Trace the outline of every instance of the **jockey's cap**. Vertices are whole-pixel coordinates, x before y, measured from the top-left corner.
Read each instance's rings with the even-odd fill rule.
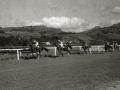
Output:
[[[37,41],[33,39],[33,42],[37,42]]]

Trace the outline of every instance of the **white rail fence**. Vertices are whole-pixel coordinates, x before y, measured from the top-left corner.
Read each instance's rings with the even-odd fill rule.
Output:
[[[91,46],[90,50],[89,48],[90,53],[93,51],[98,51],[100,54],[101,51],[105,51],[104,46],[105,45],[101,45],[97,46]],[[21,52],[25,49],[0,49],[0,51],[17,51],[17,60],[20,60]],[[53,49],[54,51],[54,56],[58,55],[57,54],[57,47],[45,47],[48,49]],[[80,48],[77,50],[82,51],[82,46],[72,46],[73,50],[75,48]],[[119,44],[119,48],[120,50],[120,46]],[[114,52],[114,47],[113,50]]]
[[[100,54],[101,51],[105,51],[104,48],[104,46],[91,46],[91,48],[89,48],[90,53],[93,51],[98,51]],[[82,46],[72,46],[73,48],[77,48],[75,47],[79,48],[80,51],[82,51]]]
[[[0,49],[0,51],[17,51],[17,60],[20,60],[21,52],[23,49]]]
[[[91,46],[90,50],[89,48],[90,53],[93,51],[98,51],[99,53],[105,51],[104,46],[105,45],[100,45],[98,46]],[[72,46],[73,48],[78,47],[80,51],[82,50],[82,46]],[[119,51],[120,49],[120,45],[118,45],[119,47]],[[114,47],[113,50],[114,52]]]

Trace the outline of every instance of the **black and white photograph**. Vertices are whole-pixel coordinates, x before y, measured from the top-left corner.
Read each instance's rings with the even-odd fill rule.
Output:
[[[120,0],[0,0],[0,90],[120,90]]]

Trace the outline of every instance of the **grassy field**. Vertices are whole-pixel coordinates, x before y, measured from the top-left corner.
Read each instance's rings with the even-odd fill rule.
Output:
[[[0,63],[0,90],[103,90],[108,87],[115,84],[116,82],[120,80],[120,53],[118,50],[117,52],[113,52],[100,54],[81,54],[66,55],[63,57],[49,58],[51,57],[44,57],[38,60],[39,59],[31,60],[18,60],[10,58],[12,59],[1,60]],[[5,54],[3,57],[3,54],[1,58],[6,58]],[[12,53],[11,55],[7,55],[10,57],[12,57]]]

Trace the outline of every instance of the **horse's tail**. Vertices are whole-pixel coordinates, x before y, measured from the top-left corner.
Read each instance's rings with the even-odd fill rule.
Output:
[[[72,48],[72,47],[69,43],[68,46],[71,50]]]
[[[43,48],[44,50],[48,52],[49,52],[49,49],[48,49],[44,47]]]

